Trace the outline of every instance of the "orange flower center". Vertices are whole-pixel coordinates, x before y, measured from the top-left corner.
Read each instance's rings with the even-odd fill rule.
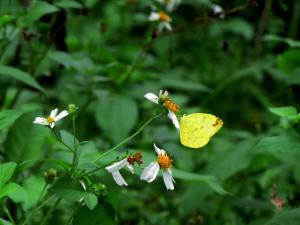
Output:
[[[170,156],[164,153],[165,154],[159,154],[157,158],[157,161],[158,163],[162,169],[167,169],[172,167],[173,160],[172,159]]]
[[[179,112],[180,108],[179,110],[179,106],[170,99],[167,99],[164,103],[165,107],[169,109],[170,110],[175,113]]]
[[[49,116],[47,119],[47,120],[49,124],[55,122],[54,118]]]
[[[165,22],[169,22],[170,20],[169,14],[168,16],[167,14],[163,12],[159,12],[159,17],[160,21]]]

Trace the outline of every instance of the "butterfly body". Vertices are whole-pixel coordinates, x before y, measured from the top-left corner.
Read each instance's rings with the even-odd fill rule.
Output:
[[[181,118],[180,123],[180,139],[182,144],[187,147],[194,148],[199,148],[205,146],[209,141],[212,136],[222,127],[223,123],[223,121],[215,115],[203,113],[192,113],[194,114],[185,115]]]

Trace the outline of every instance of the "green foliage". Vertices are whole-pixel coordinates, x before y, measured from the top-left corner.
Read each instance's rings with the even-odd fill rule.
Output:
[[[294,225],[299,224],[300,140],[299,88],[300,82],[299,1],[226,1],[192,0],[180,1],[171,12],[167,6],[156,0],[124,0],[120,1],[98,0],[54,0],[50,1],[32,0],[0,0],[0,224],[42,225],[61,224],[129,224],[194,225],[198,224],[251,225]],[[177,132],[167,115],[166,102],[161,105],[153,104],[143,97],[147,93],[159,94],[159,90],[167,90],[172,101],[179,107],[178,118],[186,114],[199,112],[212,114],[222,118],[224,126],[202,149],[194,150],[182,146]],[[158,160],[153,147],[154,143],[165,150],[172,159],[172,175],[175,181],[173,190],[166,190],[161,167],[155,180],[149,183],[140,180],[141,173],[149,164]],[[128,185],[120,186],[114,180],[114,174],[104,169],[123,159],[134,162],[134,175],[128,170],[127,161],[119,171]],[[159,21],[148,21],[151,11],[163,11],[171,17],[172,31],[158,30]],[[66,117],[58,121],[48,117],[51,110],[57,108],[60,113],[70,105],[74,106]],[[46,117],[38,119],[44,126],[32,122],[38,117]],[[213,12],[217,3],[222,13]],[[51,121],[55,127],[47,126]]]
[[[32,76],[27,73],[24,72],[18,69],[17,69],[7,66],[0,65],[0,72],[2,75],[10,77],[18,80],[24,83],[41,91],[44,92],[44,90],[36,81]]]

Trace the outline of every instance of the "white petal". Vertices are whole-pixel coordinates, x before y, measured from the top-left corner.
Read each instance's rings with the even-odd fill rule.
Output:
[[[168,22],[162,22],[163,25],[167,30],[172,31],[172,27],[170,23]]]
[[[55,123],[53,122],[49,124],[52,129],[55,125]]]
[[[159,171],[160,167],[158,163],[159,162],[151,162],[143,171],[140,177],[141,180],[144,180],[150,183],[150,182],[154,181]]]
[[[112,173],[112,175],[116,183],[121,186],[126,186],[128,185],[122,176],[119,171],[116,171]]]
[[[108,172],[112,173],[116,171],[118,171],[126,165],[127,160],[126,158],[109,166],[105,167],[105,168]]]
[[[87,189],[85,184],[83,180],[79,180],[79,182],[84,190],[86,191]]]
[[[131,173],[132,174],[134,174],[134,170],[133,165],[130,164],[127,160],[126,158],[126,165],[127,167]]]
[[[170,174],[169,170],[165,170],[161,173],[163,174],[163,178],[165,185],[168,191],[169,190],[174,190],[174,187],[173,180],[175,184],[175,182],[173,178],[171,172]]]
[[[151,12],[151,13],[148,19],[150,20],[148,21],[157,21],[161,18],[160,17],[159,13],[155,12]]]
[[[51,118],[55,118],[57,114],[58,109],[56,107],[55,109],[51,111],[50,116]]]
[[[215,15],[219,16],[219,18],[223,19],[225,18],[225,14],[223,8],[220,6],[216,4],[212,4],[211,6],[212,10]]]
[[[158,155],[162,154],[162,149],[158,148],[155,143],[154,146],[155,151]]]
[[[40,117],[36,117],[34,121],[33,122],[33,123],[43,125],[48,126],[49,124],[46,118]]]
[[[172,121],[172,122],[177,130],[178,134],[180,130],[180,127],[178,119],[175,113],[174,112],[169,110],[168,116]]]
[[[65,117],[69,114],[67,110],[63,110],[60,114],[59,112],[59,116],[58,114],[55,118],[54,116],[55,122],[56,122]]]
[[[158,104],[159,97],[152,93],[148,93],[143,96],[148,99],[150,101],[156,104]]]

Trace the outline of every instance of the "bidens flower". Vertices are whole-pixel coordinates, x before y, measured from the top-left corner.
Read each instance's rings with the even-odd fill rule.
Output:
[[[159,104],[165,106],[168,110],[168,116],[172,121],[174,125],[178,132],[179,132],[179,128],[180,128],[178,119],[176,115],[176,113],[178,113],[180,109],[179,108],[168,96],[168,93],[169,92],[160,90],[159,94],[158,96],[152,93],[148,93],[144,95],[145,98],[152,102],[156,104]]]
[[[120,173],[119,170],[126,166],[133,175],[134,173],[133,165],[129,162],[127,158],[124,158],[124,159],[109,166],[104,168],[109,172],[112,173],[113,178],[118,185],[122,186],[126,186],[128,185]]]
[[[219,17],[220,19],[224,19],[225,17],[225,13],[222,7],[216,4],[212,4],[211,7],[212,12],[213,16]]]
[[[165,5],[168,12],[172,12],[176,6],[180,4],[181,0],[157,0],[159,3],[160,1],[160,3]]]
[[[175,181],[172,176],[172,172],[171,170],[173,161],[169,155],[162,149],[159,149],[154,143],[154,149],[158,156],[157,157],[157,161],[155,162],[151,162],[143,171],[140,177],[141,180],[144,180],[150,183],[150,182],[154,181],[160,169],[162,170],[163,179],[167,190],[174,190],[174,185]]]
[[[172,28],[170,22],[172,21],[171,17],[167,14],[161,11],[162,12],[151,12],[150,16],[149,17],[149,21],[159,21],[158,30],[160,32],[165,28],[170,31],[172,30]]]
[[[51,111],[50,115],[46,118],[42,117],[36,117],[33,123],[42,125],[46,126],[50,126],[52,128],[54,127],[56,122],[65,117],[69,114],[67,110],[63,110],[62,112],[57,115],[57,113],[58,109],[56,107],[55,109]]]

